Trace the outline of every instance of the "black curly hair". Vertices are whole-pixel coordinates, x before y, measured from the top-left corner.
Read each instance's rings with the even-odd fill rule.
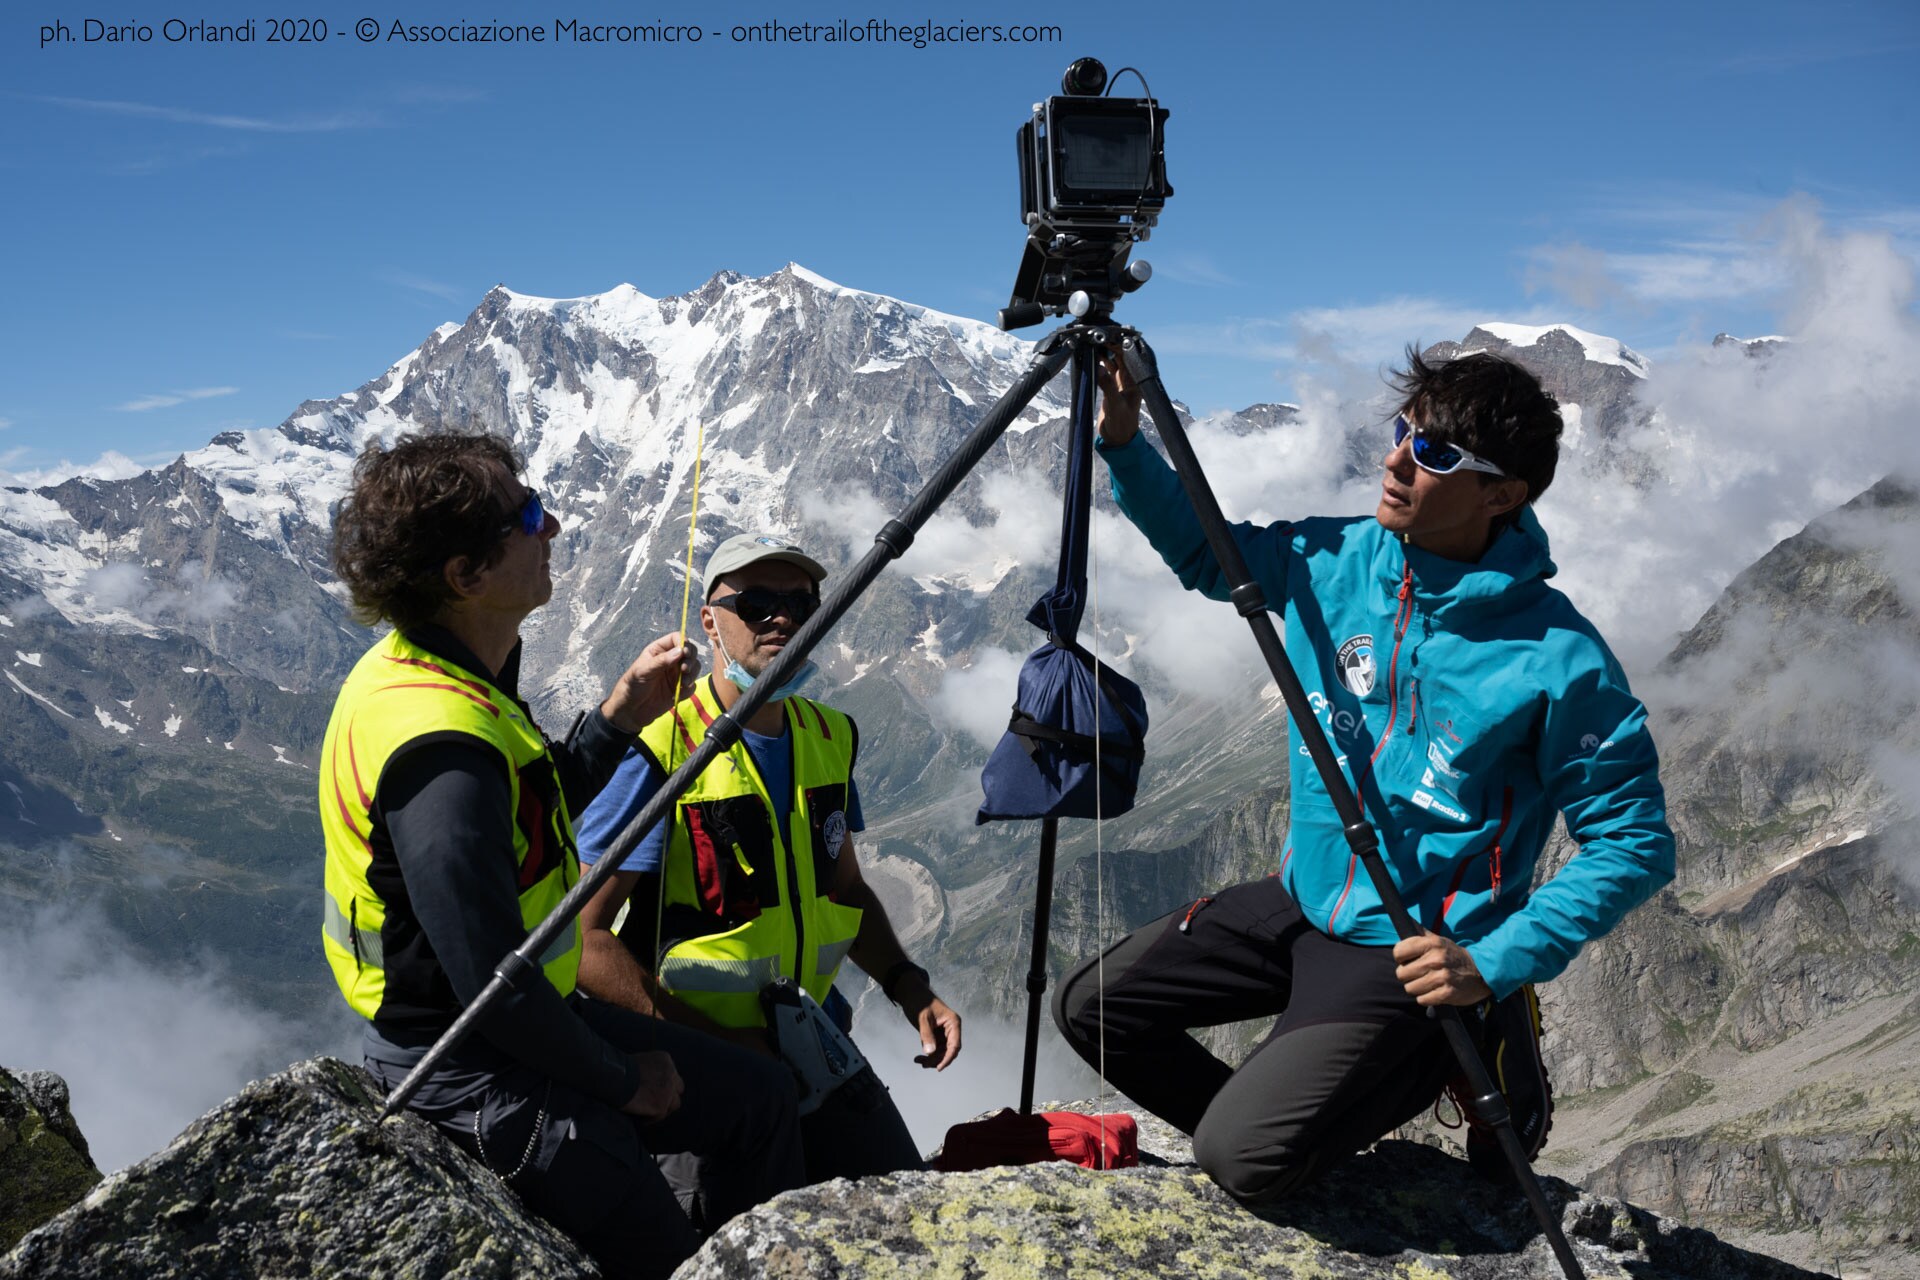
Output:
[[[506,545],[503,527],[521,504],[513,480],[524,464],[509,444],[494,435],[446,433],[404,437],[388,449],[373,443],[356,460],[352,488],[335,513],[331,557],[335,573],[351,592],[353,617],[367,627],[385,621],[404,632],[429,621],[454,596],[443,573],[449,559],[462,556],[483,567],[494,564]]]
[[[1396,408],[1428,430],[1497,465],[1526,484],[1528,505],[1538,500],[1554,479],[1563,424],[1557,403],[1532,373],[1511,359],[1485,352],[1473,352],[1448,360],[1428,362],[1415,345],[1407,348],[1405,370],[1389,373],[1387,384],[1403,398]],[[1475,472],[1483,484],[1499,483],[1501,478]]]

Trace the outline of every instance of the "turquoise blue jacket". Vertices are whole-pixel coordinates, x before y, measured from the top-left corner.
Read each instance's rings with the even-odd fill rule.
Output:
[[[1232,532],[1274,611],[1283,613],[1285,647],[1371,822],[1396,885],[1417,921],[1465,946],[1496,996],[1559,974],[1584,943],[1603,934],[1673,877],[1676,854],[1645,710],[1596,629],[1546,579],[1555,572],[1544,533],[1529,507],[1476,564],[1448,560],[1406,545],[1371,517],[1311,519],[1262,527],[1236,523]],[[1327,934],[1363,944],[1390,945],[1397,936],[1366,874],[1349,851],[1336,811],[1304,747],[1297,745],[1291,775],[1291,828],[1278,873],[1311,921]],[[1188,588],[1224,602],[1229,590],[1173,470],[1138,436],[1126,446],[1105,450],[1117,503]],[[1536,890],[1530,881],[1556,814],[1562,814],[1579,853]]]

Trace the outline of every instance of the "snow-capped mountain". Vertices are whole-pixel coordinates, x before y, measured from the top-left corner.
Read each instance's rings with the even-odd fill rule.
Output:
[[[334,687],[369,638],[351,622],[327,564],[329,516],[364,445],[412,431],[483,428],[508,435],[564,526],[555,549],[555,601],[528,624],[527,693],[556,730],[653,636],[679,625],[696,462],[700,480],[693,563],[733,532],[773,528],[799,538],[832,568],[851,563],[1029,363],[1033,345],[981,323],[834,284],[793,265],[761,279],[724,272],[689,294],[655,300],[626,285],[586,299],[537,299],[496,287],[461,324],[444,324],[369,383],[335,399],[302,403],[277,430],[226,433],[168,466],[127,479],[77,479],[39,490],[0,490],[0,628],[15,645],[0,696],[15,699],[7,753],[25,838],[73,825],[47,822],[66,805],[102,831],[202,845],[219,823],[128,802],[161,759],[216,792],[228,777],[233,804],[258,822],[237,767],[298,772],[312,766]],[[1037,639],[1021,618],[1051,574],[1063,449],[1064,377],[1033,402],[907,560],[883,576],[818,653],[837,700],[861,719],[871,749],[861,763],[875,850],[923,898],[966,887],[1025,867],[1024,848],[1006,826],[971,827],[985,730],[957,728],[954,706],[1010,703],[1012,688],[954,682],[980,658],[1025,652]],[[1154,796],[1112,834],[1148,846],[1286,771],[1278,701],[1224,726],[1209,705],[1136,668],[1155,703]],[[1642,360],[1615,342],[1563,327],[1534,331],[1492,323],[1473,330],[1465,346],[1496,346],[1537,367],[1565,402],[1592,396],[1594,420],[1627,413]],[[1295,429],[1294,405],[1255,405],[1219,425],[1234,438]],[[1123,666],[1143,639],[1120,602],[1099,641]],[[311,814],[272,819],[291,841],[307,840]],[[34,767],[56,741],[60,769]]]
[[[648,637],[678,626],[691,520],[695,570],[717,542],[741,530],[775,529],[796,536],[833,568],[856,558],[1028,364],[1033,345],[979,322],[840,286],[793,265],[761,279],[723,272],[689,294],[655,300],[626,284],[594,297],[552,301],[494,288],[462,325],[444,324],[370,383],[332,400],[305,402],[277,430],[226,433],[167,467],[124,480],[80,479],[36,491],[0,490],[0,605],[25,625],[60,625],[128,657],[113,666],[138,671],[143,650],[164,639],[197,646],[175,675],[218,681],[240,676],[316,703],[274,741],[252,742],[226,722],[203,723],[178,699],[111,698],[92,687],[99,669],[12,663],[8,691],[46,715],[64,698],[109,741],[154,750],[248,751],[260,763],[311,764],[330,691],[364,645],[327,567],[329,515],[363,446],[411,431],[482,428],[508,435],[564,527],[555,549],[556,599],[528,624],[528,691],[542,715],[557,722],[594,695]],[[982,647],[1021,653],[1034,639],[1020,619],[1049,574],[1064,451],[1052,426],[1066,417],[1064,378],[1039,396],[943,512],[950,532],[883,577],[818,654],[844,701],[888,738],[865,783],[872,796],[965,810],[981,745],[928,705]],[[1616,342],[1564,326],[1536,329],[1490,323],[1436,352],[1495,347],[1534,365],[1560,397],[1604,429],[1633,412],[1632,389],[1646,361]],[[1218,745],[1218,727],[1150,678],[1163,759]],[[1287,431],[1300,415],[1293,405],[1254,405],[1222,424],[1231,436]],[[1245,730],[1265,745],[1246,757],[1260,774],[1284,771],[1276,706]],[[910,822],[897,833],[909,853],[944,819]],[[1110,627],[1113,651],[1131,653],[1139,635]],[[1214,798],[1205,784],[1182,802],[1203,807]]]

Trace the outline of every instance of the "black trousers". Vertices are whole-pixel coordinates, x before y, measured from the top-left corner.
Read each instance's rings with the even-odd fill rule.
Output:
[[[1054,1020],[1070,1045],[1131,1100],[1193,1137],[1196,1159],[1224,1190],[1251,1208],[1267,1205],[1304,1185],[1335,1161],[1367,1145],[1432,1105],[1454,1068],[1443,1034],[1393,977],[1392,948],[1359,946],[1328,937],[1311,926],[1277,877],[1266,877],[1181,907],[1125,938],[1069,975],[1055,993]],[[1188,1033],[1193,1029],[1278,1016],[1271,1033],[1236,1070],[1217,1058]]]
[[[529,1207],[574,1239],[610,1279],[666,1277],[698,1248],[702,1235],[738,1213],[806,1180],[793,1078],[784,1065],[703,1033],[581,998],[573,1005],[595,1030],[622,1051],[666,1050],[685,1084],[681,1107],[671,1116],[650,1124],[524,1067],[438,1073],[409,1105],[504,1177]],[[696,1227],[657,1166],[654,1157],[678,1153],[698,1156],[706,1172],[700,1206],[704,1220]],[[403,1068],[368,1057],[367,1068],[390,1090],[405,1073]]]
[[[813,1112],[799,1120],[807,1184],[838,1178],[854,1179],[925,1168],[910,1131],[885,1085],[870,1069],[844,1083]],[[680,1153],[660,1156],[658,1164],[684,1209],[696,1222],[711,1216],[706,1208],[711,1192],[709,1163],[698,1155]]]

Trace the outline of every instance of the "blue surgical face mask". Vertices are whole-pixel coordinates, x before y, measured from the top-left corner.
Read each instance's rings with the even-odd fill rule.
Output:
[[[809,659],[802,664],[787,681],[768,696],[767,702],[777,702],[799,693],[818,672],[818,665]],[[719,640],[717,630],[715,638],[721,654],[728,661],[722,675],[743,693],[753,687],[756,678],[728,653],[723,641]]]

